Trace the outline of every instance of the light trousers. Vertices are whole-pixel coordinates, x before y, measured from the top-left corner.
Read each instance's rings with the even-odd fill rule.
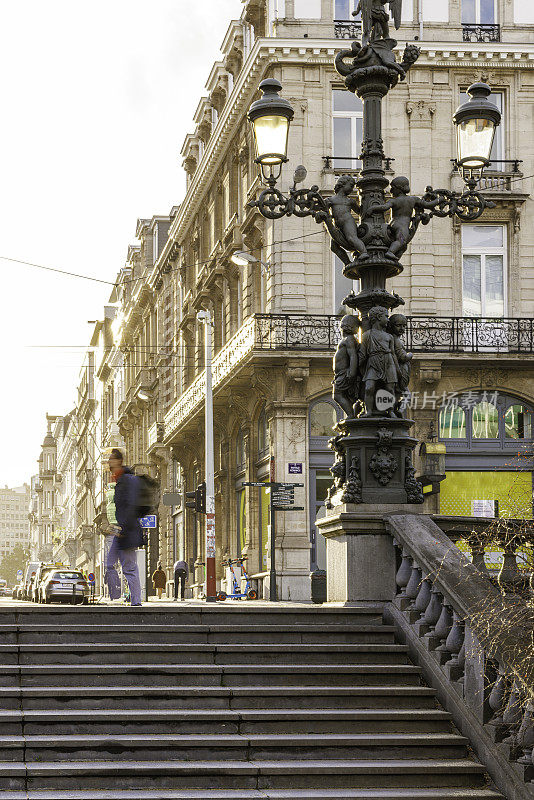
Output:
[[[105,581],[108,587],[111,600],[119,599],[121,591],[121,583],[116,568],[117,560],[120,564],[124,575],[128,583],[130,593],[131,605],[141,605],[141,587],[138,568],[136,552],[136,548],[122,549],[118,548],[118,537],[114,536],[106,558],[106,562]]]

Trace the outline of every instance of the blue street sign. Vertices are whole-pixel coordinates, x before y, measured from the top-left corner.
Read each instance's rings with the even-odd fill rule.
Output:
[[[148,515],[139,519],[140,523],[143,528],[153,529],[157,527],[157,515]]]
[[[23,576],[23,572],[20,568],[17,572],[17,578],[19,581],[22,580]]]

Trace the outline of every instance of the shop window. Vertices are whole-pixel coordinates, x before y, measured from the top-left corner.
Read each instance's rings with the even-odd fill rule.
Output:
[[[504,417],[505,431],[506,438],[517,439],[532,439],[532,413],[522,405],[512,405],[507,410]]]
[[[310,436],[316,437],[332,436],[334,426],[337,422],[337,414],[334,407],[330,402],[322,401],[315,404],[310,411]]]
[[[452,405],[449,407],[445,408],[440,412],[439,419],[439,437],[443,439],[462,439],[466,437],[466,418],[465,411],[459,406]]]
[[[463,287],[463,315],[470,317],[485,317],[496,318],[504,316],[505,304],[505,226],[462,225]]]
[[[360,156],[363,132],[363,103],[355,94],[346,90],[334,89],[332,93],[333,99],[333,144],[334,166],[338,168],[357,169],[360,165]]]
[[[474,406],[472,414],[473,436],[474,439],[497,439],[499,436],[499,419],[497,407],[491,403],[483,401]]]

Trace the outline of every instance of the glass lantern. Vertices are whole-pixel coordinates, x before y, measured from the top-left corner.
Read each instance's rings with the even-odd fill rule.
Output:
[[[272,79],[263,80],[259,87],[262,92],[262,97],[253,103],[248,114],[248,118],[253,128],[256,154],[255,162],[259,164],[264,181],[273,185],[280,176],[282,164],[288,161],[287,150],[289,126],[294,115],[294,111],[290,103],[279,96],[282,86],[279,81]]]
[[[484,83],[475,83],[469,87],[467,92],[470,99],[461,105],[456,111],[453,118],[457,131],[457,143],[458,157],[457,164],[465,181],[475,177],[479,179],[483,170],[489,163],[496,130],[501,120],[501,111],[488,99],[491,93],[491,87]]]

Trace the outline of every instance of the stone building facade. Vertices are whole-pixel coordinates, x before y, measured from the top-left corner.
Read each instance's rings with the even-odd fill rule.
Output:
[[[340,413],[331,400],[332,360],[344,298],[355,286],[343,276],[323,229],[310,219],[291,217],[268,223],[251,204],[261,188],[246,114],[263,77],[277,77],[296,112],[289,134],[289,158],[278,186],[287,189],[296,166],[303,163],[308,171],[305,185],[318,184],[328,195],[340,174],[358,174],[363,108],[345,89],[332,64],[336,54],[359,29],[352,0],[245,0],[242,18],[231,22],[195,113],[193,130],[181,148],[188,186],[182,202],[167,215],[138,220],[136,236],[102,322],[95,327],[92,373],[80,388],[77,416],[80,435],[89,443],[89,419],[99,446],[124,446],[128,463],[158,478],[162,490],[191,491],[204,479],[204,327],[196,317],[199,310],[209,309],[213,322],[213,358],[217,577],[225,586],[224,558],[244,555],[260,594],[268,587],[269,493],[247,483],[266,480],[296,481],[295,504],[305,510],[277,514],[276,555],[281,600],[309,599],[309,570],[324,564],[324,548],[314,524],[331,482],[328,438]],[[384,101],[384,137],[388,178],[406,174],[414,193],[422,194],[427,186],[460,190],[462,183],[451,161],[456,155],[452,116],[468,86],[479,79],[489,82],[504,117],[481,189],[496,203],[473,225],[438,218],[420,229],[403,259],[404,271],[390,284],[405,300],[408,349],[414,352],[411,414],[420,441],[435,436],[446,444],[446,480],[424,508],[449,514],[503,513],[532,516],[532,465],[522,451],[531,447],[534,400],[534,233],[531,191],[534,157],[531,128],[534,105],[534,10],[524,0],[404,0],[398,50],[415,40],[423,52],[407,78]],[[150,569],[161,559],[170,579],[175,558],[189,561],[194,593],[202,591],[205,558],[203,520],[181,506],[160,506],[159,527],[150,535]],[[93,475],[94,504],[81,491],[76,495],[80,524],[98,525],[102,507],[102,464]],[[100,458],[96,448],[92,457],[79,455],[78,478]],[[245,267],[236,266],[231,256],[241,250],[252,256]]]
[[[330,400],[331,359],[336,337],[336,316],[344,311],[342,300],[352,288],[331,255],[327,236],[309,219],[286,218],[270,223],[247,204],[256,198],[260,185],[246,113],[263,77],[279,78],[296,112],[289,135],[289,163],[282,172],[281,188],[289,186],[293,169],[302,162],[308,169],[307,185],[315,183],[332,193],[338,174],[358,172],[363,113],[357,99],[347,93],[333,67],[333,57],[354,30],[351,2],[286,0],[286,4],[248,0],[241,20],[231,23],[196,113],[194,132],[186,138],[182,152],[188,177],[187,193],[170,226],[168,240],[147,282],[154,287],[167,285],[176,302],[173,339],[165,342],[176,356],[175,404],[160,403],[164,442],[189,491],[203,478],[203,329],[195,314],[207,307],[214,321],[217,560],[246,553],[250,571],[264,584],[268,522],[266,492],[244,484],[269,477],[305,483],[296,490],[296,503],[306,511],[279,514],[276,537],[279,596],[285,599],[309,596],[309,568],[322,563],[321,544],[315,537],[314,520],[330,481],[328,435],[339,413]],[[414,192],[423,193],[427,184],[461,190],[461,180],[451,164],[456,154],[452,116],[468,86],[479,79],[490,82],[504,118],[482,187],[496,204],[473,226],[439,219],[420,229],[404,259],[404,271],[391,285],[406,301],[409,348],[414,351],[412,412],[420,440],[434,433],[447,443],[447,477],[440,497],[427,500],[428,510],[472,514],[496,499],[502,507],[518,479],[528,496],[531,469],[517,479],[517,454],[532,437],[534,378],[532,363],[533,254],[531,182],[534,163],[530,127],[534,97],[533,49],[534,14],[521,4],[479,2],[405,2],[398,46],[417,39],[423,53],[408,77],[386,99],[384,136],[389,177],[408,175]],[[190,512],[174,514],[165,534],[194,567],[197,583],[203,581],[203,538],[201,522]],[[233,265],[231,255],[242,249],[259,259],[244,268]],[[531,514],[531,493],[524,512]]]

